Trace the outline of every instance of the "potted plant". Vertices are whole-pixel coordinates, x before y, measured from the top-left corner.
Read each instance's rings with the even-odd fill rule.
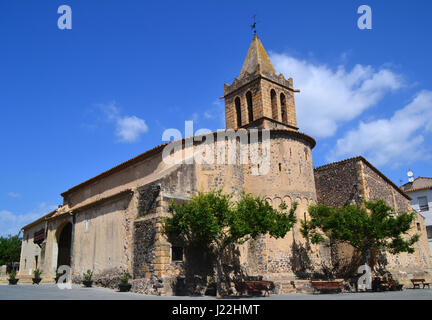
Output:
[[[38,269],[35,269],[34,272],[34,278],[32,278],[33,284],[38,284],[40,283],[42,279],[41,277],[42,271]]]
[[[120,275],[119,279],[120,283],[119,284],[119,291],[122,292],[129,292],[132,286],[129,282],[129,280],[131,277],[131,276],[128,272],[124,272]]]
[[[84,280],[82,281],[85,287],[92,287],[92,283],[93,283],[92,279],[93,273],[91,270],[87,270],[87,272],[83,274],[83,276]]]
[[[19,280],[19,279],[16,278],[16,270],[12,270],[9,274],[9,284],[12,285],[16,285]]]
[[[66,270],[63,270],[63,273],[59,272],[58,268],[56,271],[55,282],[56,283],[58,283],[59,278],[66,273]]]

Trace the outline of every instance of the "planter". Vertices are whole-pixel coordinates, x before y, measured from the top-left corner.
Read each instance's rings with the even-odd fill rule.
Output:
[[[86,281],[84,280],[83,282],[84,286],[88,288],[91,287],[92,287],[92,285],[93,281]]]
[[[39,284],[40,283],[42,279],[40,278],[32,278],[33,284]]]
[[[401,285],[397,285],[397,291],[402,291],[403,289],[403,284],[399,284]]]
[[[8,279],[9,281],[9,285],[16,285],[18,283],[19,279]]]
[[[119,291],[122,292],[129,292],[132,286],[132,285],[128,283],[129,284],[119,284]]]

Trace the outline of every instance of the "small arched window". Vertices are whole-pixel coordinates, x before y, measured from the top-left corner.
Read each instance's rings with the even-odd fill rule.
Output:
[[[235,100],[236,119],[237,123],[237,127],[241,127],[242,123],[241,118],[241,102],[239,97],[238,96]]]
[[[282,93],[280,94],[281,110],[281,118],[283,123],[287,123],[287,119],[286,104],[286,99],[284,94]]]
[[[278,120],[278,112],[277,101],[276,94],[275,90],[272,89],[270,92],[271,103],[272,113],[272,117],[274,120]]]
[[[254,119],[253,114],[253,108],[252,95],[250,91],[249,90],[246,94],[247,103],[248,111],[249,123],[253,122]]]

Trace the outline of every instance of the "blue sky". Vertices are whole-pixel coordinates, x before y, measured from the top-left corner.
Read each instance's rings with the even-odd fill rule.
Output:
[[[296,96],[299,130],[316,137],[318,144],[313,153],[315,166],[362,154],[396,183],[405,182],[407,169],[412,169],[416,176],[432,176],[431,162],[432,98],[431,20],[432,5],[431,1],[309,1],[155,1],[1,0],[0,5],[0,149],[0,234],[15,233],[20,227],[62,203],[61,192],[161,143],[162,131],[168,128],[184,128],[184,120],[194,120],[195,128],[223,129],[223,84],[232,82],[239,73],[251,40],[251,16],[257,13],[258,33],[277,70],[294,79],[294,86],[302,91]],[[373,30],[357,29],[357,7],[366,3],[372,8]],[[57,7],[67,3],[72,9],[72,30],[59,30]]]

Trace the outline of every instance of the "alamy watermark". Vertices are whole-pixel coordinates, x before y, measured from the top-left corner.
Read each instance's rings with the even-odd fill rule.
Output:
[[[170,141],[163,149],[162,156],[164,163],[170,165],[181,164],[179,163],[191,164],[195,163],[205,165],[221,164],[234,165],[251,165],[251,175],[265,175],[269,172],[270,166],[270,130],[266,129],[258,129],[220,130],[213,132],[208,129],[198,129],[194,135],[193,125],[193,121],[185,121],[185,136],[183,137],[180,130],[171,128],[164,131],[162,137],[162,141]]]
[[[72,10],[70,6],[66,5],[62,5],[58,7],[57,13],[62,15],[58,18],[57,25],[60,30],[62,30],[68,29],[68,30],[72,29]]]
[[[358,18],[357,25],[360,30],[364,30],[366,29],[371,30],[372,28],[372,10],[370,6],[366,5],[362,5],[358,7],[357,13],[362,15]]]
[[[61,275],[59,277],[57,280],[57,287],[62,290],[65,289],[72,289],[71,269],[71,267],[67,265],[62,265],[57,269],[57,273]]]
[[[72,30],[72,8],[68,5],[60,5],[57,10],[57,14],[61,14],[57,21],[57,25],[60,30]],[[371,30],[372,28],[372,8],[368,5],[362,5],[357,8],[357,13],[362,15],[357,19],[357,25],[360,30],[366,30],[364,29]]]
[[[372,289],[372,274],[371,269],[368,265],[367,263],[364,265],[362,265],[358,268],[357,273],[362,275],[358,278],[357,286],[358,290],[362,290],[366,291]]]

